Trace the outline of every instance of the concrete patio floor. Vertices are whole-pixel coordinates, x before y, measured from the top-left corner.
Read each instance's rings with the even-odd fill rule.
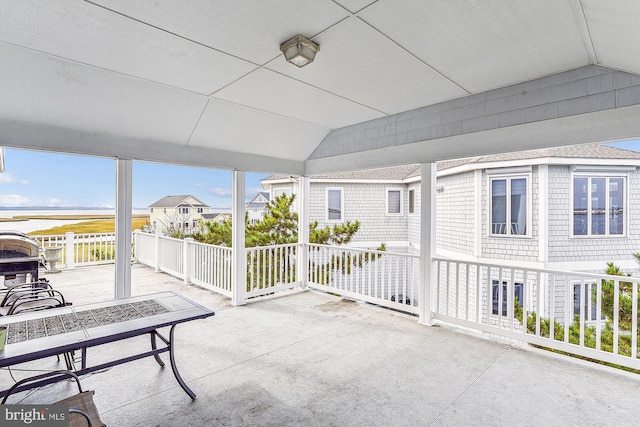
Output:
[[[415,318],[316,292],[293,292],[233,308],[228,299],[140,265],[132,266],[133,295],[173,290],[215,310],[215,317],[179,325],[176,330],[177,351],[176,360],[181,373],[198,398],[192,401],[178,385],[169,367],[161,368],[150,357],[86,376],[82,381],[83,387],[92,390],[104,421],[110,426],[428,426],[500,426],[637,425],[640,421],[640,375],[483,337],[446,326],[426,327],[418,324]],[[113,266],[81,268],[47,276],[55,288],[60,289],[75,305],[112,298],[113,288]],[[27,396],[24,402],[54,401],[72,393],[74,385],[65,381]],[[101,351],[125,355],[133,346],[148,349],[148,338],[141,337],[106,346],[100,351],[89,351],[89,357],[99,358]],[[11,371],[17,379],[31,374],[22,369],[56,369],[64,366],[53,357],[40,362],[17,366]],[[13,381],[6,369],[0,372],[0,385],[4,390]]]

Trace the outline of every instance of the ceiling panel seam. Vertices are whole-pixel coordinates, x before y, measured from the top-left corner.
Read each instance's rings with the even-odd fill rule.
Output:
[[[249,60],[219,49],[217,49],[204,43],[198,41],[181,35],[131,16],[125,14],[102,5],[93,2],[89,0],[83,0],[87,3],[110,12],[131,20],[138,23],[149,27],[175,37],[180,39],[209,49],[239,60],[259,67],[261,65]]]
[[[314,122],[309,121],[286,115],[263,109],[257,108],[253,106],[231,101],[227,99],[219,98],[213,96],[208,99],[212,99],[231,104],[239,106],[271,115],[285,118],[290,120],[294,120],[298,122],[305,123],[324,128],[329,130],[333,130],[333,128]]]
[[[265,68],[265,69],[280,75],[288,79],[292,80],[321,91],[336,97],[353,103],[380,113],[388,117],[389,113],[381,110],[377,108],[370,105],[365,104],[359,101],[331,91],[322,87],[315,85],[305,81],[292,77],[281,72],[270,68]]]
[[[595,64],[600,64],[600,63],[591,32],[591,31],[582,0],[578,0],[578,7],[574,9],[576,12],[576,22],[578,26],[581,30],[581,33],[587,54],[594,65]]]
[[[109,68],[99,66],[59,55],[25,46],[2,40],[0,40],[0,44],[4,44],[10,46],[12,46],[46,56],[54,59],[71,63],[94,69],[116,74],[125,77],[141,81],[159,85],[165,87],[174,89],[200,96],[204,97],[208,97],[207,93],[203,93],[177,86],[163,82],[150,79],[127,73]]]
[[[191,140],[201,121],[203,116],[207,109],[211,99],[209,98],[205,104],[196,122],[193,127],[187,140],[186,147],[190,146]]]
[[[473,93],[467,89],[461,84],[457,82],[433,66],[422,59],[406,48],[398,42],[382,31],[375,27],[375,26],[359,16],[357,16],[358,19],[390,41],[405,52],[419,61],[427,67],[465,92],[466,94],[470,95]]]

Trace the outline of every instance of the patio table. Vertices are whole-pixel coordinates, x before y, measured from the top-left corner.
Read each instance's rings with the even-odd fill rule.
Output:
[[[72,363],[72,371],[79,375],[85,374],[143,358],[153,356],[158,364],[163,368],[164,364],[159,355],[168,351],[173,373],[178,383],[191,398],[195,399],[196,395],[186,384],[180,375],[175,362],[175,345],[174,336],[175,328],[178,324],[198,319],[203,319],[214,315],[213,311],[175,292],[160,293],[77,306],[70,306],[4,317],[0,318],[0,326],[7,326],[7,343],[0,353],[0,367],[6,367],[47,357],[79,351],[81,352],[81,362],[78,368]],[[139,336],[150,334],[150,349],[128,356],[92,365],[88,364],[88,349],[95,347]],[[31,384],[29,388],[55,382],[61,378],[53,377],[38,384]],[[170,327],[168,339],[160,333],[159,328]],[[9,387],[0,391],[0,397],[5,395]],[[157,344],[158,338],[165,344],[160,348]],[[107,351],[100,351],[100,357],[104,357]]]

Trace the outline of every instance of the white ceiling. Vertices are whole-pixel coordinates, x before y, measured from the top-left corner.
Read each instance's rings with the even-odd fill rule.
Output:
[[[275,169],[268,159],[284,160],[284,166],[305,161],[330,130],[592,64],[640,74],[640,1],[636,0],[425,0],[93,0],[0,0],[0,123],[20,123],[22,129],[51,127],[73,135],[101,134],[100,143],[122,148],[124,141],[145,141],[126,153],[142,160],[163,158],[159,151],[185,150],[180,161],[266,171]],[[300,32],[321,45],[315,63],[301,69],[284,62],[278,45]],[[71,150],[69,144],[0,141],[0,144],[93,154],[117,153],[88,138],[74,139]],[[240,158],[250,159],[243,165],[233,163]]]

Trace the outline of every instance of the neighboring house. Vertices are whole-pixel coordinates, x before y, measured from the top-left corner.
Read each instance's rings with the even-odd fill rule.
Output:
[[[209,213],[210,207],[191,195],[177,195],[165,197],[149,206],[150,210],[150,225],[153,231],[169,234],[174,231],[180,231],[187,234],[198,228],[199,223],[203,218],[203,214]]]
[[[202,217],[203,221],[208,222],[214,222],[221,223],[229,221],[231,221],[232,215],[231,217],[231,213],[224,212],[221,212],[217,213],[208,213],[202,214]]]
[[[471,262],[512,265],[522,268],[543,268],[602,273],[610,261],[627,271],[638,271],[633,253],[640,252],[640,153],[599,145],[584,145],[444,161],[437,164],[436,196],[436,256]],[[374,249],[384,242],[388,250],[419,254],[420,230],[420,166],[407,166],[342,173],[310,177],[310,221],[317,221],[322,226],[358,220],[362,225],[350,245]],[[595,320],[595,305],[590,297],[594,283],[575,283],[571,282],[554,289],[556,296],[566,295],[566,287],[570,285],[575,315],[580,313],[580,301],[584,301],[586,313],[590,313],[590,320]],[[498,314],[499,308],[506,314],[506,288],[511,279],[492,274],[493,314]],[[296,185],[288,177],[270,176],[261,182],[270,192],[297,192]],[[514,278],[514,295],[521,304],[526,291],[528,301],[532,301],[532,287],[527,288],[526,280]],[[499,289],[501,279],[503,300],[499,303]]]
[[[439,162],[437,176],[436,250],[438,255],[471,261],[503,263],[513,262],[526,267],[602,272],[609,260],[628,270],[637,268],[632,254],[640,249],[640,153],[599,145],[584,145],[479,157]],[[362,226],[352,241],[353,246],[374,248],[385,242],[389,250],[403,250],[417,253],[419,249],[420,171],[418,165],[406,166],[310,177],[310,220],[319,222],[321,226],[347,221],[359,220]],[[271,192],[296,192],[296,184],[287,177],[271,176],[262,181],[263,187]]]
[[[254,224],[260,221],[266,211],[266,207],[270,199],[270,194],[267,192],[258,192],[245,206],[247,217],[250,224]]]
[[[408,213],[407,189],[417,186],[405,180],[418,168],[414,165],[397,167],[314,176],[310,178],[310,192],[309,197],[310,221],[318,221],[320,227],[330,226],[348,221],[360,221],[360,228],[352,240],[352,246],[375,249],[384,243],[389,250],[407,250],[409,240],[410,220],[416,213]],[[262,180],[262,186],[272,194],[289,194],[297,192],[297,183],[288,176],[274,176]],[[419,217],[415,216],[415,221],[419,222]]]

